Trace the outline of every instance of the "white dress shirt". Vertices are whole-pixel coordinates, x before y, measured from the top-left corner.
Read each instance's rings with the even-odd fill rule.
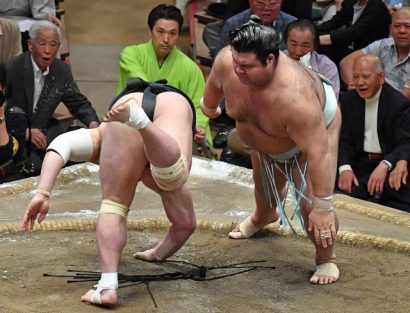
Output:
[[[49,68],[48,66],[44,72],[41,71],[33,59],[33,57],[31,57],[32,65],[33,65],[34,79],[34,83],[33,104],[33,113],[37,107],[37,103],[40,96],[42,90],[44,86],[45,80],[46,75],[49,73]]]

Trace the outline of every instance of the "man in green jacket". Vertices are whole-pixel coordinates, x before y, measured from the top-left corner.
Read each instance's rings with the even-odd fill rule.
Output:
[[[205,84],[204,77],[198,65],[191,59],[177,48],[176,44],[179,36],[179,32],[183,23],[183,17],[179,9],[172,5],[160,4],[150,11],[148,18],[148,23],[150,30],[151,39],[147,42],[141,44],[128,46],[122,50],[119,61],[120,67],[120,78],[117,90],[118,94],[124,89],[128,80],[138,77],[150,82],[159,80],[166,79],[169,85],[177,88],[185,93],[191,100],[194,104],[196,113],[196,121],[197,131],[194,137],[194,141],[199,144],[207,142],[208,146],[212,147],[212,140],[209,123],[209,119],[203,114],[200,108],[199,102],[204,92]]]

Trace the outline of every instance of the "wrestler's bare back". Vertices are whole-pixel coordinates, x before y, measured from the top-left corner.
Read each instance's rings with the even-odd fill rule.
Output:
[[[229,55],[220,59],[218,74],[225,97],[226,110],[229,116],[236,120],[236,128],[243,141],[253,149],[264,153],[273,154],[287,151],[296,145],[289,135],[290,127],[302,129],[307,120],[313,120],[305,117],[311,115],[316,116],[316,121],[320,124],[323,115],[324,95],[323,88],[319,78],[311,74],[301,66],[281,53],[279,57],[279,63],[271,79],[263,86],[253,86],[241,83],[233,69],[231,49],[227,48],[221,52]]]

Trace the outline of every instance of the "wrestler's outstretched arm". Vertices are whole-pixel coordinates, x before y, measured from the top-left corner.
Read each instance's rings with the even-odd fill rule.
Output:
[[[22,228],[26,230],[31,231],[34,226],[35,220],[38,215],[38,223],[40,223],[44,220],[49,209],[49,202],[50,192],[54,186],[55,180],[62,167],[64,166],[64,160],[58,154],[53,151],[47,153],[44,159],[36,193],[30,202],[24,214]]]
[[[218,117],[221,113],[221,109],[219,105],[223,99],[224,95],[219,77],[222,77],[221,72],[223,70],[223,66],[227,59],[227,52],[231,49],[227,47],[222,50],[217,56],[214,62],[210,73],[206,81],[206,83],[204,95],[200,102],[201,109],[205,115],[212,119]]]
[[[50,194],[58,175],[68,160],[81,161],[89,161],[96,157],[94,152],[99,152],[99,149],[94,149],[92,145],[98,145],[99,129],[88,130],[84,129],[80,129],[72,132],[65,133],[57,137],[49,146],[43,162],[36,193],[26,209],[23,219],[22,228],[29,231],[33,229],[36,218],[38,217],[37,221],[40,223],[44,220],[49,209]]]
[[[320,110],[311,105],[310,110],[304,110],[302,114],[290,114],[287,127],[289,135],[300,148],[306,156],[308,164],[308,175],[312,185],[313,197],[313,208],[309,214],[308,231],[313,232],[316,243],[326,248],[329,245],[336,239],[337,227],[338,227],[332,205],[332,198],[336,174],[338,141],[341,121],[340,112],[338,108],[334,119],[327,129]],[[325,234],[330,232],[331,236],[325,238],[321,237],[321,233]]]

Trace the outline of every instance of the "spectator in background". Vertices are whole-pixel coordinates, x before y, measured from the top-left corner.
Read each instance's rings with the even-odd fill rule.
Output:
[[[198,65],[176,47],[179,36],[179,32],[183,23],[183,18],[179,9],[172,5],[160,4],[151,10],[148,17],[148,24],[150,31],[151,38],[148,42],[136,45],[129,46],[123,49],[120,55],[119,66],[120,64],[120,77],[116,93],[120,93],[125,87],[128,80],[137,77],[149,82],[166,79],[168,84],[184,92],[193,101],[196,111],[196,120],[197,132],[194,137],[194,141],[200,145],[207,145],[206,151],[212,148],[212,138],[209,123],[209,119],[201,112],[199,101],[203,94],[205,86],[205,82],[204,77]]]
[[[293,22],[288,25],[284,34],[284,38],[287,48],[285,52],[287,54],[291,57],[324,76],[332,82],[332,86],[337,99],[339,98],[340,84],[339,75],[336,64],[326,56],[315,51],[318,45],[319,40],[315,26],[311,21],[302,19]]]
[[[392,16],[397,10],[403,7],[409,7],[410,5],[410,0],[383,0],[388,8]]]
[[[74,80],[69,66],[62,61],[55,58],[60,44],[61,31],[56,25],[48,21],[36,21],[30,29],[29,51],[9,60],[5,64],[8,77],[6,87],[6,97],[9,102],[6,114],[8,128],[12,130],[21,128],[20,123],[14,119],[14,112],[20,111],[24,113],[29,123],[26,138],[30,145],[30,156],[34,165],[33,175],[39,174],[46,147],[56,136],[69,130],[72,122],[73,118],[63,121],[54,119],[53,115],[60,102],[64,103],[70,112],[87,127],[92,128],[99,126],[99,121],[95,111],[88,99],[81,93]]]
[[[283,0],[282,5],[282,11],[296,17],[296,18],[301,19],[305,19],[310,20],[312,17],[312,0],[302,0],[304,1],[296,0]]]
[[[48,20],[59,26],[61,23],[56,16],[55,0],[16,0],[10,1],[6,0],[0,2],[0,16],[5,16],[9,17],[12,16],[33,18],[34,19]]]
[[[401,92],[410,100],[410,7],[403,7],[395,12],[392,18],[392,23],[390,27],[391,37],[376,41],[365,47],[350,54],[343,59],[340,64],[341,76],[344,82],[351,87],[353,86],[352,75],[353,64],[358,57],[364,54],[374,54],[380,58],[384,69],[386,82],[396,89]]]
[[[61,21],[56,17],[56,13],[55,0],[14,0],[12,1],[8,0],[0,1],[0,17],[11,19],[18,21],[22,21],[24,19],[47,20],[52,22],[59,27],[61,26]],[[21,43],[23,51],[27,51],[28,47],[27,40],[29,39],[29,35],[27,29],[21,28]]]
[[[0,63],[4,62],[11,58],[21,54],[22,50],[21,41],[21,34],[18,25],[14,21],[5,19],[0,17]]]
[[[5,116],[6,106],[6,99],[4,95],[7,77],[4,65],[0,63],[0,183],[1,183],[16,179],[22,178],[25,176],[17,174],[17,164],[21,161],[24,149],[25,135],[27,124],[26,118],[20,115],[15,117],[19,119],[18,121],[21,131],[14,130],[10,131],[7,127]]]
[[[217,51],[228,45],[228,35],[229,31],[234,29],[247,22],[250,20],[251,15],[258,15],[261,19],[261,24],[273,26],[276,30],[276,31],[282,35],[288,23],[289,23],[297,19],[295,17],[281,11],[282,0],[249,0],[250,8],[242,12],[237,14],[226,20],[223,26],[219,44]],[[279,49],[283,50],[287,48],[285,44],[282,40],[279,45]]]
[[[388,172],[394,168],[399,160],[409,159],[410,135],[410,104],[402,94],[385,82],[380,60],[377,56],[366,54],[356,59],[353,68],[353,82],[355,89],[340,95],[340,104],[342,115],[342,124],[339,144],[338,163],[339,174],[338,181],[338,189],[354,197],[365,200],[370,200],[382,204],[398,208],[397,203],[404,201],[408,209],[410,206],[410,190],[406,186],[401,192],[405,197],[397,197],[398,192],[393,189],[385,193],[385,187],[388,181]]]
[[[320,36],[320,47],[317,52],[325,54],[334,62],[338,65],[341,59],[353,51],[363,48],[373,41],[384,38],[389,37],[389,26],[391,21],[391,17],[389,12],[382,0],[344,0],[342,4],[342,9],[330,20],[319,25],[318,29]]]

